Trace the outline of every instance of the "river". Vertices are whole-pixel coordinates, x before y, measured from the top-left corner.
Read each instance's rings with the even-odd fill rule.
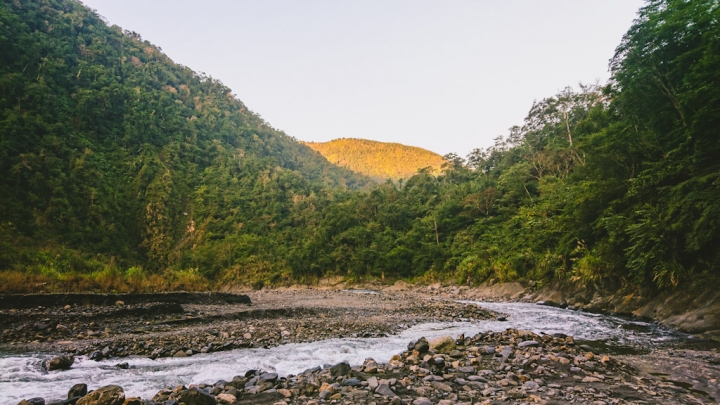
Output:
[[[538,333],[564,333],[580,340],[594,341],[591,344],[608,346],[606,351],[619,353],[640,350],[659,345],[670,345],[686,341],[689,337],[651,323],[635,321],[612,316],[587,313],[527,303],[502,303],[476,302],[480,306],[507,315],[507,321],[492,320],[475,322],[432,323],[418,325],[408,328],[398,335],[381,338],[351,338],[287,344],[268,349],[240,349],[231,351],[197,355],[185,358],[165,358],[154,360],[141,357],[129,357],[96,362],[80,356],[70,370],[46,372],[41,368],[41,362],[52,354],[46,353],[14,355],[0,353],[0,404],[17,404],[21,399],[40,396],[48,400],[65,399],[69,388],[76,383],[87,383],[90,390],[110,383],[124,387],[127,397],[136,396],[149,399],[162,388],[195,383],[213,383],[222,379],[228,380],[251,369],[274,371],[281,375],[296,374],[308,368],[347,361],[351,364],[361,364],[365,358],[371,357],[380,362],[386,362],[394,355],[404,350],[408,342],[422,336],[429,337],[464,334],[468,336],[487,330],[502,331],[508,328],[524,329]],[[121,362],[129,363],[130,369],[120,369],[114,366]]]

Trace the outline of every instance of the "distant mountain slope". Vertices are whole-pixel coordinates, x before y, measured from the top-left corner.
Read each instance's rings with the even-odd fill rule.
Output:
[[[309,142],[304,144],[317,151],[332,163],[371,177],[380,181],[390,178],[396,180],[403,178],[408,178],[417,173],[419,169],[430,167],[432,173],[438,173],[443,162],[442,156],[433,152],[417,147],[409,146],[397,143],[388,143],[361,139],[347,138],[342,138],[323,143]]]

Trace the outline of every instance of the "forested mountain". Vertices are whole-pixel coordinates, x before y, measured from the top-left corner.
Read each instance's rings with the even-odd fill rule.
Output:
[[[335,164],[368,176],[380,182],[390,179],[395,180],[406,179],[416,174],[421,169],[425,169],[434,174],[438,174],[443,163],[442,156],[427,150],[418,147],[408,146],[397,143],[387,143],[361,139],[341,138],[324,143],[316,142],[305,142],[306,145],[322,154],[326,159]]]
[[[273,128],[252,112],[218,81],[172,62],[161,50],[134,33],[109,25],[78,2],[62,0],[34,0],[0,2],[0,197],[0,267],[45,272],[52,276],[72,271],[93,272],[116,266],[142,265],[146,270],[159,271],[174,266],[197,268],[204,255],[216,256],[249,238],[271,246],[273,242],[263,240],[273,229],[290,221],[290,213],[304,199],[327,192],[327,187],[355,188],[368,183],[369,179],[333,165],[314,151]],[[233,264],[232,257],[226,257],[225,264]]]
[[[612,80],[606,85],[568,89],[534,104],[524,122],[490,148],[475,151],[466,158],[447,155],[440,176],[420,172],[399,185],[388,181],[365,191],[328,187],[335,184],[360,185],[363,180],[343,173],[252,114],[218,82],[171,63],[157,48],[111,26],[73,1],[3,2],[0,23],[0,264],[3,289],[40,282],[63,287],[108,289],[215,287],[227,282],[254,282],[258,285],[310,281],[330,275],[364,278],[451,279],[464,284],[488,280],[617,280],[629,284],[669,288],[691,282],[716,283],[720,277],[720,10],[717,0],[651,0],[642,8],[611,61]]]

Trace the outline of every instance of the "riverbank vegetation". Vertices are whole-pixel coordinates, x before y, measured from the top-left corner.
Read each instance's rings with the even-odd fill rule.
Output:
[[[447,154],[440,176],[421,172],[399,183],[389,182],[370,187],[370,179],[330,164],[316,152],[271,127],[219,82],[176,64],[137,34],[106,25],[99,16],[72,1],[3,2],[0,17],[0,232],[0,289],[66,290],[70,280],[84,280],[81,289],[132,291],[211,288],[238,282],[255,286],[310,282],[335,274],[355,280],[375,279],[444,280],[472,284],[488,280],[574,280],[594,282],[610,278],[661,289],[702,281],[717,281],[720,271],[720,83],[720,8],[717,1],[651,0],[642,8],[610,63],[610,83],[569,88],[534,104],[525,120],[489,148],[476,150],[465,159]]]

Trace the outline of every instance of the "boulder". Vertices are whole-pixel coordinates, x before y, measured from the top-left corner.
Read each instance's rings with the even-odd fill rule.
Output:
[[[88,390],[87,388],[87,384],[79,383],[81,384],[76,384],[69,390],[67,399],[68,398],[69,399],[76,397],[82,397],[86,395],[87,395]]]
[[[115,385],[110,385],[101,387],[96,390],[89,393],[78,400],[76,404],[79,405],[122,405],[125,400],[125,395],[122,387]]]
[[[208,393],[203,390],[196,388],[192,388],[181,392],[178,397],[178,401],[186,404],[187,405],[215,405],[216,401],[214,397]]]
[[[416,343],[415,341],[414,350],[418,351],[419,353],[423,353],[427,352],[430,348],[429,342],[423,337],[421,337]]]
[[[50,360],[47,364],[47,368],[49,371],[56,370],[66,370],[70,368],[74,362],[74,356],[70,355],[63,355],[54,358]]]
[[[350,365],[346,362],[342,362],[335,365],[330,368],[331,375],[334,377],[344,376],[349,375],[351,369]]]
[[[439,353],[447,354],[456,348],[455,340],[450,336],[444,336],[432,339],[428,342],[430,347],[434,352]]]

